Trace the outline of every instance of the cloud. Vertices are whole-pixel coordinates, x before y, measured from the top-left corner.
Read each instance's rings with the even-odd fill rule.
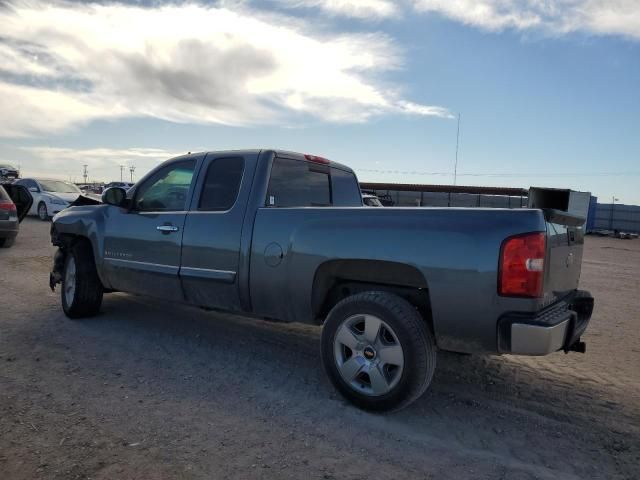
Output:
[[[489,31],[501,31],[507,29],[521,30],[536,29],[543,30],[553,34],[562,34],[581,32],[602,35],[618,35],[640,40],[640,2],[636,0],[412,0],[414,8],[420,12],[440,14],[455,21]]]
[[[93,148],[85,149],[39,146],[37,147],[21,147],[20,149],[23,153],[22,172],[23,176],[28,176],[58,178],[68,180],[81,181],[83,165],[88,165],[89,180],[111,181],[120,179],[120,165],[125,165],[124,175],[125,180],[130,178],[129,166],[136,166],[134,180],[139,178],[162,161],[187,152],[178,152],[152,148],[127,148],[123,149],[103,148]]]
[[[408,110],[398,88],[382,81],[381,75],[402,65],[401,53],[393,41],[383,34],[343,34],[313,33],[293,17],[271,16],[237,6],[229,8],[190,4],[143,7],[121,4],[48,3],[33,1],[9,3],[0,9],[0,94],[4,104],[0,112],[0,136],[13,137],[62,132],[94,120],[130,117],[152,117],[175,122],[236,125],[280,124],[293,125],[310,118],[333,122],[363,122],[376,115],[399,114],[446,116],[446,109],[424,105]],[[380,10],[384,0],[370,0],[371,8]]]
[[[454,21],[485,30],[495,32],[511,29],[520,31],[536,29],[557,35],[580,32],[602,35],[613,35],[624,36],[635,39],[640,39],[640,0],[399,0],[395,1],[385,0],[271,0],[290,8],[316,8],[330,15],[356,18],[366,20],[379,20],[402,16],[408,11],[439,14]]]
[[[276,0],[280,3],[289,8],[318,8],[331,15],[342,16],[366,20],[377,20],[392,17],[399,15],[399,9],[397,3],[389,0]]]

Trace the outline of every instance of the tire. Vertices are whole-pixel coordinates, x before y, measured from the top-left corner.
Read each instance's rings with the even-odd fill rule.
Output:
[[[15,241],[15,237],[13,238],[0,238],[0,248],[7,248],[12,247]]]
[[[426,390],[431,382],[435,368],[437,351],[432,335],[425,321],[414,307],[406,300],[394,294],[380,291],[371,291],[357,294],[343,299],[331,310],[323,327],[321,343],[322,362],[326,372],[336,389],[349,401],[360,408],[373,411],[399,410],[419,398]]]
[[[49,217],[46,205],[43,201],[38,204],[37,214],[39,219],[43,221],[48,221]]]
[[[92,248],[88,240],[77,241],[68,251],[65,260],[61,292],[61,299],[63,310],[67,317],[74,319],[93,316],[99,312],[103,296],[104,289],[97,274]]]

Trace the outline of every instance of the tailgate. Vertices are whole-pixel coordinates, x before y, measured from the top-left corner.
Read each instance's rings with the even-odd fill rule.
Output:
[[[545,269],[544,292],[546,297],[550,295],[556,298],[562,298],[571,291],[577,289],[580,276],[584,242],[584,230],[582,226],[584,222],[584,218],[556,210],[544,209],[546,223],[547,237],[547,265]]]

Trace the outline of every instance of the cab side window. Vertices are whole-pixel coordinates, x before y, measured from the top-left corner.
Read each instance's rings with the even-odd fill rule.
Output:
[[[171,164],[159,170],[138,187],[135,193],[133,204],[134,210],[141,211],[184,211],[186,208],[186,204],[195,166],[195,160],[187,160]]]
[[[205,211],[225,211],[231,209],[237,198],[244,170],[244,159],[241,157],[230,157],[228,158],[219,158],[212,161],[208,167],[199,202],[198,210]]]
[[[329,166],[297,160],[281,158],[275,158],[273,163],[267,196],[267,206],[284,207],[331,206],[331,194],[330,171]]]
[[[355,173],[329,165],[284,158],[276,157],[273,162],[266,201],[266,206],[273,207],[316,207],[320,206],[355,207],[363,206],[360,189]]]

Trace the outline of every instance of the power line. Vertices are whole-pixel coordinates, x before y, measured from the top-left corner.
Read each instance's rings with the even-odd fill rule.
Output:
[[[580,177],[613,176],[640,176],[640,172],[586,172],[548,173],[532,172],[530,173],[457,173],[456,176],[477,177],[511,177],[515,178],[522,177]],[[451,172],[432,172],[412,170],[380,169],[359,168],[355,167],[356,171],[388,174],[417,175],[446,176],[452,176]]]

